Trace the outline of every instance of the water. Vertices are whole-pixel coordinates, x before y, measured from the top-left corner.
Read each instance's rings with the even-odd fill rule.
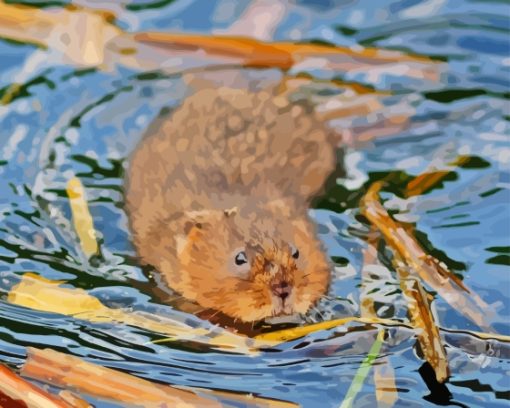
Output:
[[[471,157],[438,187],[407,201],[386,191],[387,207],[398,213],[401,220],[413,222],[423,241],[498,313],[492,327],[501,334],[510,334],[509,268],[510,262],[510,176],[509,113],[508,97],[510,62],[508,5],[505,1],[429,0],[379,1],[333,0],[329,1],[299,1],[289,8],[273,38],[297,41],[314,40],[343,45],[358,44],[390,48],[446,60],[448,69],[438,85],[409,80],[396,74],[374,78],[342,72],[314,73],[326,77],[339,77],[393,90],[402,97],[413,97],[415,112],[407,129],[346,152],[347,177],[320,199],[311,213],[319,225],[320,235],[337,266],[331,294],[337,301],[324,305],[322,313],[329,317],[359,313],[362,255],[367,227],[359,216],[358,200],[371,181],[395,174],[405,180],[422,172],[433,163],[440,168],[461,155]],[[39,64],[27,77],[17,99],[0,109],[0,275],[4,291],[24,272],[34,271],[48,279],[64,280],[76,287],[86,289],[112,306],[121,306],[175,316],[180,313],[158,304],[147,285],[147,279],[135,259],[122,206],[122,177],[127,157],[150,122],[162,108],[172,109],[188,92],[180,76],[144,75],[122,67],[110,73],[92,69],[80,70],[50,61]],[[255,357],[222,353],[211,349],[199,352],[189,344],[150,344],[153,334],[127,326],[88,322],[70,317],[24,309],[0,300],[0,360],[10,364],[23,363],[26,346],[50,347],[155,380],[176,384],[248,392],[296,402],[306,407],[339,407],[356,371],[375,338],[376,331],[320,332]],[[452,405],[475,407],[508,407],[510,387],[508,376],[510,354],[508,344],[484,341],[464,333],[444,333],[452,374],[448,385]],[[208,33],[225,28],[241,14],[245,2],[176,0],[156,3],[132,2],[118,17],[119,26],[127,30],[181,30]],[[412,332],[393,328],[375,364],[389,363],[394,368],[398,395],[395,406],[416,407],[447,403],[446,391],[429,393],[416,349]],[[100,237],[104,260],[91,265],[81,252],[73,228],[64,184],[75,174],[86,186],[91,213]],[[0,41],[0,87],[5,91],[21,67],[37,50],[31,45]],[[405,317],[404,304],[394,274],[388,271],[387,280],[376,282],[378,313],[385,317]],[[474,330],[478,328],[436,295],[435,303],[440,326],[451,329]],[[373,375],[369,374],[353,406],[373,406],[375,402]]]

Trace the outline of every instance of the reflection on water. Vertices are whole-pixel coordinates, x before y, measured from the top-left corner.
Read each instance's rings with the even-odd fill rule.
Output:
[[[383,1],[342,1],[296,2],[274,34],[276,39],[311,40],[344,45],[363,44],[431,56],[449,63],[439,85],[405,79],[398,73],[372,76],[354,72],[310,72],[322,78],[340,78],[396,92],[383,103],[413,108],[410,125],[400,132],[346,151],[347,175],[318,199],[311,214],[318,223],[320,236],[336,266],[330,297],[310,319],[317,320],[359,313],[360,275],[368,226],[358,209],[359,200],[370,183],[388,177],[393,181],[384,194],[386,205],[399,220],[415,224],[420,242],[456,273],[498,312],[493,326],[498,333],[510,334],[507,322],[510,315],[509,287],[510,244],[509,183],[510,147],[508,137],[509,35],[508,5],[503,2],[451,1]],[[189,319],[200,326],[199,319],[157,304],[147,286],[147,279],[135,260],[122,207],[122,179],[127,157],[152,119],[162,110],[171,110],[187,95],[187,85],[180,76],[136,72],[119,67],[114,73],[89,69],[79,70],[59,64],[41,64],[28,76],[11,104],[0,107],[1,132],[0,143],[0,288],[5,292],[17,282],[20,274],[32,270],[51,280],[65,280],[76,287],[87,289],[109,305]],[[319,332],[255,357],[225,354],[183,343],[153,344],[154,334],[127,326],[87,322],[72,318],[20,308],[1,301],[0,306],[0,360],[14,365],[23,361],[26,346],[49,346],[152,379],[178,384],[251,392],[297,402],[305,406],[339,406],[377,331],[337,330],[337,334]],[[392,329],[381,353],[394,368],[398,395],[397,407],[447,403],[449,391],[454,405],[464,406],[507,406],[509,397],[508,371],[510,352],[508,344],[474,338],[468,334],[444,333],[453,376],[446,391],[437,391],[416,353],[411,331]],[[217,10],[230,2],[157,1],[129,2],[117,20],[127,30],[189,30],[209,33],[224,28],[242,12],[242,6],[234,6],[228,15]],[[100,237],[102,258],[90,263],[83,257],[72,226],[64,185],[75,174],[86,186],[92,215]],[[405,307],[395,275],[389,269],[374,278],[376,309],[381,318],[405,317]],[[0,96],[6,93],[13,76],[35,50],[30,45],[1,41]],[[423,195],[407,198],[400,194],[402,187],[424,170],[453,169],[448,177]],[[474,331],[478,329],[438,297],[435,302],[441,327]],[[375,405],[373,377],[368,377],[356,401],[356,406]],[[281,74],[272,70],[243,72],[244,79],[277,81]],[[339,89],[323,85],[309,88],[311,99],[337,94]],[[375,119],[370,116],[351,119],[348,125],[362,128]],[[467,158],[460,167],[450,165],[461,156]],[[339,121],[331,125],[341,127],[347,123]],[[383,247],[379,256],[385,266]]]

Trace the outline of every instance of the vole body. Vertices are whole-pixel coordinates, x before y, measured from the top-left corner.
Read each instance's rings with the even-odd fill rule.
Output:
[[[143,262],[155,267],[169,287],[206,308],[214,309],[242,321],[254,321],[273,316],[306,312],[327,290],[330,278],[330,268],[307,212],[311,200],[318,192],[335,167],[335,138],[315,117],[311,109],[304,104],[291,104],[285,99],[266,92],[248,93],[232,89],[203,90],[187,99],[170,117],[160,118],[152,125],[131,158],[126,185],[126,204],[136,249]]]

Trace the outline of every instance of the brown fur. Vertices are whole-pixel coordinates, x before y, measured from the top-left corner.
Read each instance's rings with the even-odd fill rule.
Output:
[[[294,104],[265,92],[246,94],[238,89],[203,90],[188,99],[169,117],[158,119],[151,127],[132,157],[126,184],[126,203],[136,248],[143,261],[157,269],[171,288],[204,307],[211,308],[243,321],[254,321],[281,314],[304,313],[327,291],[330,277],[328,262],[315,235],[315,228],[307,213],[310,201],[318,192],[335,167],[335,153],[334,138],[315,117],[311,109],[303,103]],[[272,285],[287,281],[291,288],[290,296],[283,302],[271,290]],[[236,250],[245,249],[249,262],[242,274],[234,263]],[[291,244],[300,250],[299,259],[291,257]]]

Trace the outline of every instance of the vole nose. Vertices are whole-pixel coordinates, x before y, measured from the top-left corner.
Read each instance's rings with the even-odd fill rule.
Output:
[[[273,293],[274,294],[284,300],[290,295],[291,289],[291,288],[288,282],[284,281],[277,283],[271,285],[271,289]]]

